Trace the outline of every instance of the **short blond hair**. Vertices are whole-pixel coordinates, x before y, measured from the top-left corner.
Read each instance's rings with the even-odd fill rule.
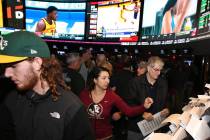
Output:
[[[154,64],[159,64],[162,68],[164,66],[164,62],[160,57],[156,56],[153,56],[149,58],[147,64],[149,66],[154,66]]]

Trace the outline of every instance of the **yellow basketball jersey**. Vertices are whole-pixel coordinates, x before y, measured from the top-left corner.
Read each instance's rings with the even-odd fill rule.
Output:
[[[44,17],[43,19],[42,17],[43,22],[44,20],[45,26],[45,30],[41,32],[46,35],[54,35],[56,30],[56,25],[54,20],[52,20],[52,24],[49,24]]]

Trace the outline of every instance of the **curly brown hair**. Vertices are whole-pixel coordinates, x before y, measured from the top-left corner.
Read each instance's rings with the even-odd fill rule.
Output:
[[[56,101],[60,95],[61,94],[57,91],[57,87],[60,86],[65,89],[67,90],[71,90],[70,89],[65,83],[62,75],[62,70],[61,66],[59,62],[55,57],[56,56],[53,56],[49,59],[43,58],[43,61],[41,69],[41,78],[45,80],[46,80],[49,85],[50,89],[52,93],[52,97],[54,101]]]

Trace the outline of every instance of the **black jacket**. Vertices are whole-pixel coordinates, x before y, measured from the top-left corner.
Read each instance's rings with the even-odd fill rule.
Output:
[[[146,99],[149,95],[148,90],[149,92],[149,87],[148,82],[146,76],[146,74],[142,75],[142,76],[134,78],[131,82],[129,86],[129,97],[127,100],[128,104],[129,104],[133,106],[139,105],[144,103],[145,97]],[[168,86],[166,80],[160,78],[156,81],[155,85],[156,87],[155,91],[156,91],[155,95],[157,95],[155,100],[154,101],[156,110],[160,111],[166,107],[167,107],[167,100]],[[129,118],[128,129],[132,131],[140,132],[140,131],[137,125],[137,122],[141,121],[143,118],[140,116],[135,117]],[[149,109],[148,112],[150,112]],[[156,113],[158,112],[154,112]]]
[[[16,91],[10,93],[2,106],[0,112],[1,116],[0,117],[0,139],[7,139],[4,137],[8,136],[8,133],[12,134],[12,127],[13,127],[17,140],[94,140],[93,133],[85,110],[80,100],[71,92],[65,90],[61,88],[58,88],[60,95],[57,101],[53,101],[49,90],[45,95],[41,96],[32,91],[29,91],[25,93],[19,93]],[[9,117],[7,116],[11,116],[12,120],[4,119]],[[1,122],[1,121],[5,121],[5,120],[9,123]]]
[[[116,85],[116,90],[118,91],[116,91],[119,96],[124,99],[124,100],[128,98],[127,96],[129,96],[128,91],[128,86],[129,88],[128,83],[133,79],[134,75],[130,70],[121,69],[123,70],[118,71],[117,73],[113,75],[113,82],[115,87]]]
[[[68,68],[64,70],[64,77],[66,84],[70,87],[72,92],[76,94],[78,96],[80,95],[81,91],[85,89],[85,81],[82,76],[78,71]]]

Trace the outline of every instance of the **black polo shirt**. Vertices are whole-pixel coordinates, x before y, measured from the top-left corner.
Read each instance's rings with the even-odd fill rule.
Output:
[[[146,84],[146,88],[148,91],[148,97],[151,97],[153,100],[154,101],[150,108],[146,111],[149,112],[153,114],[157,113],[158,112],[157,105],[158,101],[157,100],[157,82],[154,83],[154,85],[150,84],[147,79],[145,75],[146,80],[145,78]]]

